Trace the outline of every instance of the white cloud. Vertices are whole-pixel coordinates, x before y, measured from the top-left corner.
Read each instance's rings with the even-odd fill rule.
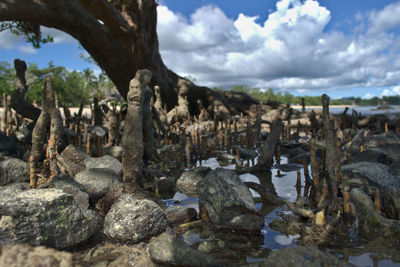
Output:
[[[29,44],[25,45],[22,45],[17,48],[21,51],[21,52],[29,54],[33,54],[37,53],[37,49],[36,49]]]
[[[229,19],[218,7],[206,6],[199,9],[188,19],[181,15],[174,13],[165,6],[158,6],[158,33],[162,57],[168,67],[181,74],[188,74],[196,78],[196,82],[203,85],[228,87],[234,84],[246,84],[263,88],[275,88],[281,90],[302,90],[321,89],[330,90],[358,86],[393,86],[400,83],[400,37],[392,33],[361,30],[373,27],[388,30],[397,24],[397,18],[390,19],[391,23],[384,23],[383,15],[393,17],[400,17],[384,9],[378,12],[375,21],[368,15],[359,13],[355,19],[357,31],[351,34],[334,31],[326,32],[326,26],[331,18],[331,12],[314,0],[282,0],[277,2],[275,11],[264,11],[269,14],[267,20],[259,24],[255,22],[258,18],[240,14],[236,20]]]
[[[14,49],[18,49],[20,51],[24,53],[30,54],[37,53],[37,51],[30,43],[26,43],[26,38],[22,35],[18,36],[14,34],[7,30],[7,31],[0,32],[0,48],[8,50]],[[70,43],[76,42],[78,45],[78,43],[73,37],[69,35],[64,32],[51,28],[43,27],[42,25],[41,29],[42,33],[42,37],[46,37],[48,35],[53,37],[53,44]]]
[[[363,96],[362,98],[365,99],[371,99],[375,97],[376,97],[376,95],[368,92],[368,93]]]
[[[390,4],[386,6],[383,10],[371,12],[369,19],[371,24],[369,31],[371,33],[380,33],[385,32],[394,28],[395,27],[400,25],[400,2]]]
[[[384,90],[381,95],[381,97],[384,96],[396,96],[400,95],[400,86],[395,86],[389,89],[384,89]]]

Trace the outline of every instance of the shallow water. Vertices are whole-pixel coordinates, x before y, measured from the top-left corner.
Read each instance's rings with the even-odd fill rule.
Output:
[[[300,169],[301,173],[301,189],[296,189],[297,175],[296,171],[285,172],[281,171],[279,176],[277,168],[271,168],[271,171],[258,176],[248,173],[239,176],[242,181],[249,181],[261,184],[284,199],[294,202],[299,194],[304,195],[305,178],[304,177],[303,168]],[[269,223],[275,219],[280,218],[280,215],[291,213],[284,206],[278,207],[274,207],[266,206],[261,203],[255,203],[265,217],[265,224],[261,231],[264,241],[259,247],[260,250],[264,249],[277,250],[294,245],[299,235],[289,236],[273,230],[268,227]],[[368,249],[362,245],[352,245],[354,247],[337,249],[328,249],[329,252],[357,266],[400,266],[400,263],[396,263],[392,261],[392,256],[387,255],[383,252],[374,251],[374,247]],[[181,192],[177,191],[172,199],[163,200],[168,206],[175,205],[192,207],[199,211],[198,204],[198,199],[189,197]],[[215,169],[219,167],[230,169],[235,169],[235,164],[221,165],[216,158],[210,158],[204,161],[203,160],[201,165]],[[202,240],[200,232],[190,231],[189,234],[183,236],[183,239],[187,244],[192,245]],[[254,262],[261,261],[262,258],[253,257],[249,255],[245,257],[247,262]],[[281,157],[281,164],[287,164],[287,158]],[[259,197],[259,194],[250,189],[254,197]],[[309,173],[311,173],[310,166]]]

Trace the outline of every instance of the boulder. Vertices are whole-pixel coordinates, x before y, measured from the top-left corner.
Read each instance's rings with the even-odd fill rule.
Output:
[[[347,176],[350,180],[355,179],[367,180],[371,185],[376,186],[382,191],[387,188],[400,188],[400,179],[390,167],[386,165],[380,163],[370,162],[359,162],[345,165],[341,167],[342,174]],[[365,192],[369,192],[363,187],[367,185],[362,182],[360,184]]]
[[[205,167],[201,166],[184,172],[182,174],[177,181],[176,186],[178,190],[187,195],[191,197],[197,197],[197,190],[196,188],[198,183],[205,178],[205,176],[212,170],[208,167]]]
[[[392,145],[395,144],[400,145],[400,139],[396,134],[391,131],[390,132],[379,134],[374,135],[369,138],[364,144],[367,149],[379,147],[388,145]]]
[[[72,145],[68,145],[61,154],[57,156],[57,163],[61,170],[66,172],[72,177],[73,177],[78,173],[84,170],[85,170],[85,166],[83,162],[85,158],[90,157],[84,153],[76,148],[76,147]]]
[[[383,197],[383,207],[386,214],[389,218],[397,220],[400,220],[400,189],[390,188],[389,188],[385,190]]]
[[[12,183],[21,183],[27,181],[29,181],[29,168],[28,163],[16,158],[10,158],[6,159],[0,160],[0,186],[6,185]]]
[[[264,226],[264,219],[255,205],[253,199],[252,195],[247,186],[242,182],[237,174],[232,170],[218,168],[210,173],[201,181],[197,184],[197,191],[199,198],[200,217],[209,222],[219,229],[228,229],[238,231],[248,231],[257,232]]]
[[[378,162],[376,163],[386,164],[387,162],[387,158],[385,154],[379,151],[370,150],[366,150],[356,154],[350,158],[353,163],[360,162]]]
[[[75,181],[82,185],[89,195],[89,197],[95,199],[99,199],[106,195],[112,186],[120,182],[120,177],[113,170],[102,168],[88,169],[81,172],[75,175]]]
[[[150,243],[149,248],[150,256],[151,260],[157,263],[171,266],[222,266],[211,256],[188,246],[185,242],[174,237],[166,233],[163,233],[152,242]]]
[[[180,224],[190,222],[197,218],[197,213],[196,209],[190,207],[178,206],[174,206],[167,208],[165,211],[166,216],[168,220],[171,224]]]
[[[168,221],[164,212],[155,202],[145,199],[140,200],[129,194],[124,194],[116,201],[115,201],[105,218],[104,225],[104,233],[111,239],[121,242],[131,242],[135,243],[150,239],[152,237],[164,231],[168,225]]]
[[[45,187],[59,189],[68,194],[72,195],[76,204],[80,207],[82,211],[84,211],[88,209],[89,205],[89,196],[84,187],[79,183],[72,179],[69,175],[65,174],[61,174],[54,177]]]
[[[17,267],[50,267],[57,266],[62,267],[73,266],[73,256],[71,253],[63,251],[58,251],[51,248],[47,248],[43,246],[33,247],[28,244],[16,244],[14,245],[8,244],[1,247],[0,260],[0,266]]]
[[[86,169],[100,169],[98,168],[105,169],[109,169],[115,172],[118,176],[122,176],[122,163],[118,160],[109,155],[108,155],[96,158],[88,157],[84,159],[83,164],[85,165]]]
[[[109,155],[118,160],[118,161],[122,161],[123,151],[123,150],[122,146],[105,146],[107,147],[103,147],[102,150],[103,155]]]
[[[386,162],[382,162],[382,163],[387,164],[389,164],[393,162],[399,162],[400,160],[400,144],[390,144],[388,145],[383,145],[379,147],[375,147],[370,149],[370,151],[375,151],[375,152],[384,154],[386,157]]]
[[[294,246],[281,249],[282,250],[273,251],[268,258],[263,261],[260,266],[262,267],[273,266],[290,267],[294,266],[301,267],[306,267],[311,266],[316,267],[341,266],[353,266],[353,265],[340,260],[334,256],[317,248],[318,247],[309,246],[305,247],[301,246]]]
[[[18,145],[16,138],[10,137],[5,134],[6,133],[0,132],[0,156],[9,156],[11,157],[22,158],[22,157],[24,153],[24,149]]]
[[[381,237],[385,238],[388,240],[397,240],[400,233],[400,221],[385,218],[378,213],[378,212],[374,210],[374,205],[370,197],[359,188],[355,188],[351,190],[350,195],[352,203],[356,206],[356,212],[359,220],[360,228],[360,233],[365,237],[369,239],[373,239]]]
[[[87,210],[84,212],[74,203],[73,196],[67,194],[57,189],[33,189],[21,191],[16,190],[12,192],[5,190],[0,191],[0,213],[1,217],[0,222],[0,245],[8,243],[28,243],[35,246],[42,245],[57,248],[67,248],[86,240],[100,229],[101,221],[101,217],[92,210]]]

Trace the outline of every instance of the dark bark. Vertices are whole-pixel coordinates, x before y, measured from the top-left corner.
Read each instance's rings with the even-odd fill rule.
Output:
[[[279,119],[272,124],[270,133],[267,138],[266,144],[264,144],[261,148],[261,153],[258,159],[257,165],[254,167],[258,170],[264,170],[268,169],[272,166],[273,162],[273,158],[275,149],[276,146],[279,141],[279,137],[283,127],[282,121]]]
[[[124,149],[124,153],[122,162],[124,175],[123,180],[126,182],[139,182],[142,174],[143,162],[143,152],[144,148],[143,137],[143,128],[142,124],[143,118],[143,91],[147,85],[151,78],[151,72],[147,70],[139,70],[130,84],[130,89],[127,96],[128,107],[122,141],[122,145]]]
[[[48,75],[45,80],[44,88],[42,92],[42,107],[40,115],[35,124],[32,134],[32,145],[31,152],[29,160],[30,176],[30,185],[33,189],[37,187],[37,177],[38,165],[39,161],[43,158],[43,146],[44,144],[48,126],[50,121],[50,112],[54,105],[54,93],[52,81]]]
[[[26,118],[36,121],[40,114],[40,110],[36,108],[32,105],[26,102],[24,98],[25,94],[28,89],[28,87],[26,83],[25,74],[27,67],[25,62],[16,58],[14,61],[14,66],[16,71],[15,86],[11,99],[11,107],[19,114]],[[0,14],[2,5],[0,2]]]
[[[329,98],[325,93],[322,97],[323,111],[323,128],[325,141],[326,151],[326,166],[325,166],[327,174],[325,178],[327,181],[328,188],[329,190],[328,194],[328,198],[329,203],[328,212],[336,211],[337,199],[337,190],[336,177],[337,169],[339,168],[338,151],[336,143],[336,132],[334,128],[334,122],[330,120],[329,113]]]
[[[168,111],[175,107],[178,101],[178,92],[183,84],[187,86],[189,90],[188,94],[189,110],[193,116],[198,113],[197,100],[201,100],[210,113],[220,119],[225,119],[227,115],[240,113],[229,104],[227,98],[222,94],[205,87],[199,87],[175,74],[164,65],[159,52],[158,41],[156,30],[157,21],[156,0],[134,0],[130,1],[114,0],[107,1],[71,0],[67,1],[57,0],[52,1],[44,0],[8,0],[0,2],[0,21],[24,21],[33,24],[56,28],[69,34],[77,39],[116,85],[122,96],[126,96],[129,89],[129,83],[138,69],[149,69],[153,73],[150,86],[159,85],[162,102],[166,104]],[[39,114],[36,109],[35,114]]]

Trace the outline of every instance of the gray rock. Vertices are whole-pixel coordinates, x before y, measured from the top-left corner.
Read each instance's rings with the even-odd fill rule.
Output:
[[[374,151],[378,153],[383,153],[386,157],[386,162],[382,162],[382,163],[387,164],[389,164],[393,162],[397,162],[400,161],[400,144],[391,144],[387,145],[383,145],[379,147],[371,148],[371,151]]]
[[[357,162],[359,163],[354,163],[342,166],[341,170],[343,175],[345,175],[350,179],[368,179],[369,183],[378,187],[382,191],[387,188],[393,187],[394,188],[400,188],[400,179],[390,167],[386,165],[378,163],[370,162]]]
[[[365,142],[365,146],[367,149],[379,147],[387,145],[391,145],[395,144],[400,145],[400,139],[395,133],[391,132],[386,132],[388,133],[384,133],[371,136],[368,141]]]
[[[175,266],[222,266],[211,256],[200,251],[194,249],[188,246],[184,241],[177,239],[166,233],[163,233],[152,242],[150,243],[149,248],[150,256],[151,260],[157,263],[170,265]]]
[[[389,218],[397,220],[400,220],[400,189],[389,188],[387,189],[386,189],[383,195],[383,207],[386,214]]]
[[[100,229],[101,222],[102,218],[93,211],[88,211],[83,213],[81,209],[75,205],[73,197],[57,189],[32,189],[11,193],[4,190],[0,192],[0,245],[8,243],[28,243],[35,246],[42,245],[57,248],[67,248],[86,240]]]
[[[100,168],[109,169],[115,172],[118,176],[122,176],[122,163],[118,160],[109,155],[106,155],[106,156],[95,158],[90,157],[85,159],[83,162],[87,170],[88,169],[96,169]]]
[[[176,186],[178,190],[187,195],[191,197],[197,197],[197,190],[196,188],[198,183],[205,178],[205,176],[212,170],[208,167],[204,167],[202,166],[183,172],[179,179],[177,181]]]
[[[123,151],[123,150],[122,146],[105,146],[107,147],[103,147],[102,151],[104,156],[105,155],[109,155],[115,158],[119,161],[122,161]]]
[[[0,161],[0,186],[5,185],[12,183],[21,183],[27,181],[29,181],[29,170],[28,163],[23,161],[19,159],[12,158],[8,158]]]
[[[340,260],[334,256],[315,247],[309,246],[305,247],[301,246],[294,246],[271,252],[269,257],[262,262],[260,266],[263,267],[271,266],[292,267],[307,267],[311,266],[316,267],[321,266],[325,267],[336,266],[353,266],[352,264],[344,262]]]
[[[218,168],[207,175],[197,186],[197,190],[199,198],[199,206],[201,213],[201,218],[208,218],[210,222],[218,228],[250,231],[258,231],[264,226],[264,218],[259,212],[254,203],[252,195],[246,185],[242,182],[237,174],[233,170],[229,170]]]
[[[180,206],[174,206],[167,208],[165,211],[168,221],[172,224],[180,224],[189,222],[197,218],[197,213],[196,209],[188,207]]]
[[[112,170],[104,168],[96,168],[88,169],[81,172],[75,175],[75,181],[82,185],[84,187],[90,198],[99,199],[103,197],[110,189],[114,185],[120,182],[120,177]]]
[[[351,161],[355,163],[358,162],[375,162],[383,164],[386,164],[387,162],[387,158],[385,154],[385,153],[379,151],[371,150],[367,150],[356,154],[355,155],[351,157]]]
[[[122,242],[131,242],[135,243],[146,240],[164,231],[168,225],[168,221],[164,212],[155,202],[146,199],[140,200],[136,199],[133,195],[128,194],[124,194],[112,205],[110,210],[105,217],[104,226],[104,233],[110,238]]]
[[[86,211],[88,209],[89,205],[89,196],[84,187],[79,183],[74,180],[69,176],[66,174],[62,174],[54,177],[46,186],[50,188],[54,188],[59,189],[68,194],[72,195],[76,204],[80,207],[82,211]]]
[[[239,152],[240,158],[245,160],[257,158],[258,154],[255,150],[242,148],[242,147],[235,146],[234,149],[236,154],[238,150]]]
[[[400,233],[400,221],[388,219],[383,217],[379,213],[374,210],[374,206],[370,197],[359,188],[353,188],[350,193],[352,203],[355,205],[356,209],[357,217],[359,218],[361,234],[366,238],[373,239],[381,237],[394,240],[398,240],[398,237]]]
[[[303,168],[303,165],[294,163],[289,163],[287,164],[282,164],[277,166],[279,170],[286,172],[298,171],[296,170]]]
[[[0,155],[3,156],[7,156],[20,158],[22,157],[24,153],[24,149],[18,145],[16,138],[10,137],[5,134],[6,133],[0,132]]]
[[[68,145],[64,150],[58,157],[57,155],[57,161],[58,165],[62,171],[66,171],[71,177],[73,177],[78,173],[84,170],[85,170],[85,166],[83,162],[85,158],[90,157],[72,145]]]
[[[33,247],[27,244],[18,244],[14,245],[8,244],[1,248],[0,262],[0,266],[17,267],[50,267],[57,266],[62,267],[73,266],[73,256],[71,253],[63,251],[58,251],[54,249],[44,247],[44,246]]]
[[[217,157],[217,160],[220,161],[228,163],[235,163],[236,160],[235,155],[230,154],[225,152],[220,152]]]

